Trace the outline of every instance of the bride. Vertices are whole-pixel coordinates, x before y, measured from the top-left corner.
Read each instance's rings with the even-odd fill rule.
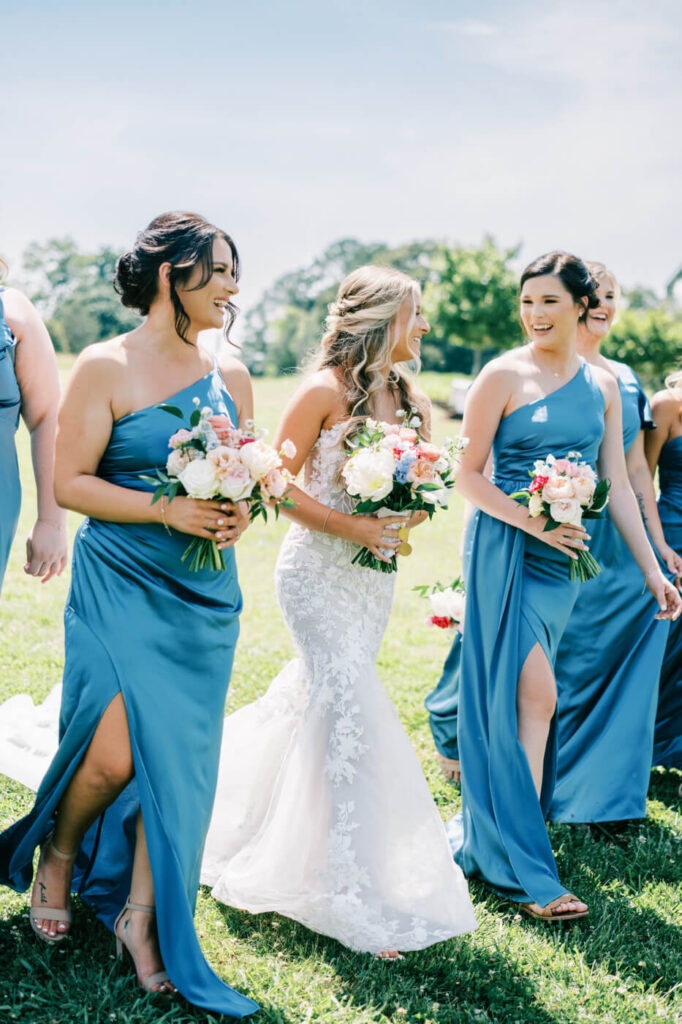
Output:
[[[421,312],[418,284],[397,270],[366,266],[344,279],[310,370],[284,414],[276,443],[291,437],[298,452],[287,464],[294,475],[305,465],[304,486],[291,489],[296,508],[287,512],[293,523],[282,546],[276,569],[277,597],[301,656],[285,667],[262,698],[225,718],[216,800],[202,867],[202,879],[221,902],[254,912],[277,911],[356,950],[394,957],[398,950],[416,950],[477,927],[464,878],[452,859],[444,829],[411,744],[375,672],[375,662],[391,609],[395,576],[350,564],[360,544],[380,558],[397,547],[396,528],[402,517],[351,516],[353,504],[338,479],[346,441],[365,417],[394,422],[415,406],[428,429],[429,401],[414,387],[402,364],[418,357],[421,337],[430,329]],[[407,527],[418,525],[426,513],[414,513]]]

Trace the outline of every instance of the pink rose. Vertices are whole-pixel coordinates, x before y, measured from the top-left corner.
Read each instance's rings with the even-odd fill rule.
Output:
[[[400,427],[399,432],[399,437],[403,440],[413,442],[417,440],[417,435],[416,431],[410,428],[406,427]]]
[[[239,461],[235,461],[219,479],[219,491],[222,496],[234,502],[238,502],[250,496],[255,484],[247,467]]]
[[[171,436],[168,443],[170,448],[174,449],[179,447],[182,445],[187,443],[193,439],[192,431],[182,428]]]
[[[179,449],[173,449],[169,455],[166,465],[166,470],[169,476],[179,476],[183,469],[185,469],[190,460],[188,453]]]
[[[288,486],[288,482],[284,474],[280,471],[276,469],[271,471],[262,479],[261,484],[273,498],[279,499],[283,496]]]
[[[218,439],[221,443],[225,443],[229,442],[234,432],[234,428],[230,419],[227,415],[221,414],[209,417],[208,422],[213,429]]]
[[[235,466],[241,466],[241,462],[238,450],[221,445],[218,447],[210,450],[207,454],[206,458],[214,467],[217,476],[221,479],[230,473]]]
[[[554,473],[561,474],[567,474],[570,472],[571,462],[567,459],[564,458],[555,460],[552,469]]]
[[[550,515],[557,523],[570,523],[575,525],[579,525],[581,521],[581,507],[579,503],[576,499],[561,499],[552,502],[550,505]]]
[[[399,424],[389,423],[381,421],[380,425],[383,430],[384,434],[398,434],[401,429]]]
[[[428,442],[422,441],[417,445],[416,450],[418,457],[426,459],[431,462],[437,462],[441,456],[440,449],[434,445]]]
[[[416,484],[427,483],[434,481],[436,475],[434,467],[432,462],[426,459],[421,459],[417,458],[411,465],[406,475],[407,482]]]

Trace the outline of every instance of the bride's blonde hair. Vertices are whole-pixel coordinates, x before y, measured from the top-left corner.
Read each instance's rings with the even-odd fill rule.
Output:
[[[682,369],[672,373],[665,378],[665,386],[676,393],[682,401]]]
[[[412,295],[416,307],[419,291],[418,283],[402,272],[392,268],[368,265],[354,270],[341,283],[336,300],[330,304],[325,333],[308,366],[310,373],[331,367],[340,371],[345,389],[345,400],[348,416],[344,437],[350,435],[362,419],[376,414],[375,399],[386,385],[398,392],[401,408],[407,413],[414,407],[424,417],[427,401],[415,388],[409,372],[402,364],[392,364],[391,356],[398,339],[395,320],[403,301]]]

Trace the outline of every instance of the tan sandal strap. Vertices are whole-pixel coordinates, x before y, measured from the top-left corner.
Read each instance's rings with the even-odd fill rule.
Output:
[[[161,985],[166,982],[170,981],[168,973],[164,970],[155,973],[144,979],[144,985],[145,989],[149,990],[153,989],[155,985]]]
[[[45,907],[46,908],[30,907],[30,920],[41,920],[61,921],[70,923],[72,918],[69,910]]]
[[[130,898],[128,898],[125,905],[125,909],[130,909],[147,913],[154,915],[156,911],[154,905],[142,905],[135,903],[131,902]]]

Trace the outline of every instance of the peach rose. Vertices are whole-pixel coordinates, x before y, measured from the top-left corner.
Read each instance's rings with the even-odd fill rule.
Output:
[[[234,431],[234,428],[230,419],[227,415],[220,414],[218,415],[213,415],[208,418],[208,422],[214,431],[218,439],[221,443],[225,443],[229,441]]]
[[[436,475],[434,467],[432,462],[426,459],[417,458],[411,465],[406,475],[407,482],[417,484],[433,482]]]
[[[416,452],[418,457],[426,459],[431,462],[437,462],[441,456],[441,452],[438,447],[428,442],[422,441],[416,448]]]
[[[557,501],[575,499],[575,494],[573,480],[568,477],[556,477],[549,480],[544,486],[542,492],[542,496],[545,501],[549,503]]]

